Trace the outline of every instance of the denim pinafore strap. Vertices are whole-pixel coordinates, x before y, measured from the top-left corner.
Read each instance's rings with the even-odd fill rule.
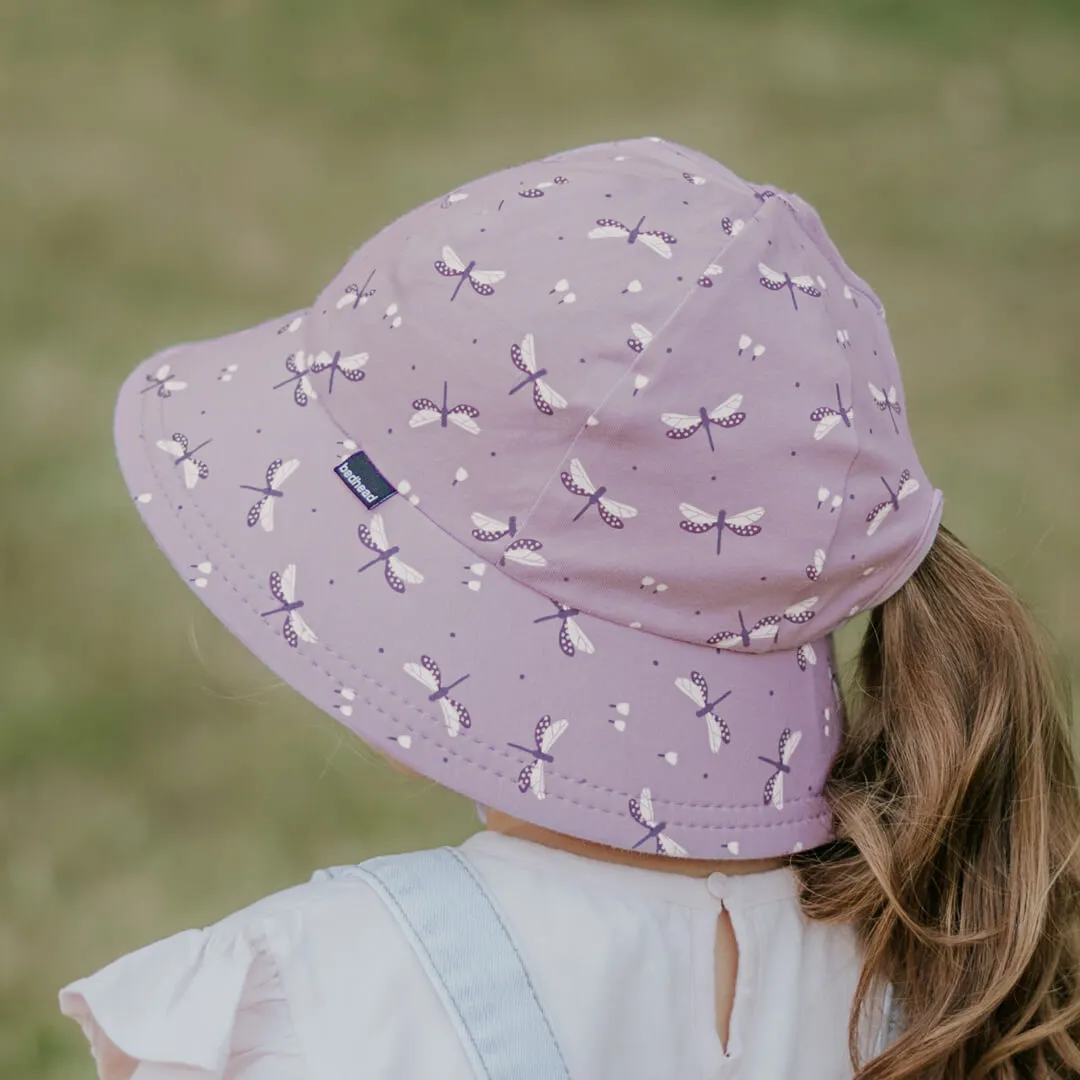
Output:
[[[398,921],[445,1006],[478,1080],[568,1080],[570,1075],[548,1019],[541,1006],[526,967],[490,893],[471,864],[455,848],[442,848],[374,858],[361,864],[316,871],[313,881],[341,878],[363,879],[374,889]]]

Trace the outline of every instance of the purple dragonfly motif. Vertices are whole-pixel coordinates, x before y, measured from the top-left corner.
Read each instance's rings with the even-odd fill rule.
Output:
[[[879,410],[883,412],[888,411],[895,433],[899,434],[896,418],[902,411],[898,398],[896,386],[890,386],[886,389],[881,389],[871,382],[867,384],[871,394]]]
[[[512,362],[518,370],[525,374],[526,378],[511,388],[508,393],[511,395],[531,384],[533,401],[536,409],[550,417],[556,409],[565,409],[569,402],[542,380],[548,373],[547,368],[538,368],[535,355],[535,342],[533,333],[527,333],[520,344],[512,344],[510,352]]]
[[[241,489],[259,492],[260,498],[249,508],[246,519],[249,529],[259,523],[266,532],[274,531],[274,507],[276,499],[283,498],[284,492],[280,489],[283,482],[298,468],[300,461],[294,458],[287,461],[277,458],[266,467],[264,486],[240,485]]]
[[[187,383],[174,378],[169,364],[163,364],[157,368],[155,373],[146,375],[147,385],[140,393],[145,393],[156,388],[158,397],[167,398],[173,393],[181,391],[187,387]]]
[[[710,701],[708,684],[704,675],[697,671],[691,671],[690,678],[681,675],[675,679],[675,686],[697,706],[695,716],[706,719],[707,733],[711,753],[718,753],[721,745],[730,743],[732,733],[727,723],[716,711],[717,705],[728,697],[732,691],[727,691]]]
[[[497,542],[509,536],[512,542],[504,549],[497,565],[504,566],[507,560],[522,565],[537,567],[546,566],[546,560],[539,552],[543,546],[542,542],[524,537],[517,537],[518,526],[516,516],[511,515],[506,523],[478,512],[472,512],[471,519],[474,526],[471,536],[482,542]]]
[[[264,617],[284,613],[285,617],[282,627],[282,636],[290,647],[296,648],[300,639],[308,643],[316,643],[318,639],[315,634],[298,612],[304,605],[303,600],[295,600],[296,564],[288,564],[281,573],[274,571],[269,575],[269,587],[272,594],[281,606],[260,614]]]
[[[563,719],[553,722],[550,715],[544,714],[535,726],[533,735],[535,748],[528,747],[513,743],[507,745],[531,755],[533,760],[524,766],[518,775],[518,789],[523,794],[531,789],[538,799],[546,798],[544,764],[553,764],[554,758],[551,753],[552,746],[569,726],[568,720]]]
[[[758,754],[758,759],[773,767],[774,771],[765,783],[763,795],[763,805],[775,805],[777,810],[782,810],[784,803],[784,775],[791,773],[790,761],[801,739],[802,733],[785,727],[779,736],[778,745],[778,761]]]
[[[635,517],[638,511],[635,507],[613,500],[606,494],[607,490],[606,486],[597,486],[590,480],[579,459],[575,458],[570,461],[569,471],[560,472],[561,482],[567,490],[577,495],[587,498],[587,502],[574,517],[573,521],[578,521],[590,507],[596,506],[602,520],[610,527],[617,529],[624,529],[624,519]]]
[[[815,595],[790,606],[780,614],[768,615],[761,618],[751,627],[747,628],[741,609],[738,613],[740,626],[739,630],[722,630],[707,639],[707,643],[718,649],[729,649],[741,646],[748,649],[754,640],[771,639],[776,641],[782,621],[787,621],[797,625],[803,624],[815,617],[814,607],[819,600]]]
[[[655,816],[650,788],[646,787],[641,790],[639,798],[630,797],[628,805],[631,817],[648,832],[632,846],[636,849],[651,840],[655,840],[657,853],[675,857],[686,857],[689,852],[664,832],[668,824],[662,821],[658,822]]]
[[[798,306],[795,294],[796,289],[809,297],[822,297],[822,291],[814,283],[814,279],[809,275],[798,275],[793,277],[786,272],[775,271],[762,262],[757,265],[760,273],[759,282],[761,286],[774,291],[779,291],[785,288],[789,290],[794,307],[798,311]]]
[[[449,692],[467,679],[469,674],[464,675],[451,683],[443,685],[440,667],[429,655],[423,654],[419,664],[413,661],[406,662],[403,666],[404,671],[429,690],[428,701],[439,703],[448,735],[455,737],[464,729],[471,727],[471,718],[466,706],[449,696]]]
[[[880,477],[889,495],[888,500],[879,503],[867,514],[866,519],[868,524],[867,535],[873,535],[884,521],[892,510],[899,511],[901,501],[918,491],[920,486],[919,481],[911,477],[910,470],[906,469],[901,473],[897,487],[894,491],[884,476]]]
[[[762,533],[762,527],[756,524],[765,514],[765,508],[758,506],[732,515],[722,508],[715,513],[710,513],[687,502],[681,502],[679,508],[685,519],[679,522],[679,527],[687,532],[695,534],[705,534],[715,528],[717,536],[716,554],[721,554],[722,541],[725,529],[741,537],[751,537]]]
[[[853,406],[844,406],[839,383],[835,384],[837,405],[835,409],[830,406],[824,406],[814,409],[810,415],[810,419],[815,422],[814,439],[819,440],[823,438],[841,422],[850,429],[855,415]]]
[[[817,657],[815,649],[811,643],[805,643],[797,648],[796,653],[796,661],[798,666],[801,671],[806,671],[808,666],[814,666],[817,662]]]
[[[317,399],[318,395],[311,381],[310,376],[314,370],[313,365],[314,358],[308,353],[299,350],[285,358],[285,365],[290,374],[285,380],[274,385],[273,390],[293,383],[293,400],[297,406],[306,407],[309,401]]]
[[[559,175],[554,177],[551,181],[542,182],[532,187],[526,188],[518,192],[519,196],[525,198],[536,198],[543,197],[547,189],[555,185],[560,185],[569,183],[569,179],[564,176]]]
[[[670,259],[672,255],[671,246],[678,242],[671,233],[660,230],[642,230],[645,219],[643,215],[632,228],[615,219],[607,218],[597,219],[596,226],[587,233],[589,239],[614,238],[625,239],[628,244],[633,244],[639,241],[665,259]]]
[[[700,430],[705,430],[711,451],[715,452],[715,446],[711,429],[713,425],[727,429],[739,426],[746,418],[746,412],[737,411],[742,402],[742,394],[732,394],[726,401],[710,410],[701,405],[696,415],[669,412],[661,414],[661,421],[670,428],[665,433],[666,437],[675,440],[688,439]]]
[[[384,520],[381,513],[375,513],[367,524],[361,523],[358,527],[358,538],[368,549],[377,553],[376,558],[357,569],[362,572],[382,562],[384,567],[384,579],[392,590],[400,594],[405,594],[407,585],[422,583],[424,579],[423,574],[406,564],[398,557],[400,549],[397,545],[390,546],[386,533]]]
[[[505,277],[505,270],[476,270],[476,260],[471,260],[466,264],[448,244],[442,248],[443,257],[434,263],[435,268],[442,276],[459,278],[450,300],[454,301],[463,285],[467,280],[476,293],[483,296],[491,296],[495,291],[493,286]]]
[[[353,310],[366,303],[369,298],[376,294],[376,290],[367,288],[376,272],[372,269],[362,286],[352,283],[347,286],[343,295],[337,302],[336,307],[341,309],[351,304]]]
[[[427,398],[417,398],[412,403],[412,407],[415,411],[409,421],[410,428],[417,428],[438,420],[444,429],[449,421],[470,434],[479,434],[480,429],[475,420],[480,414],[478,409],[468,404],[460,404],[452,408],[448,407],[448,384],[444,380],[443,391],[443,398],[441,406]]]
[[[579,610],[556,601],[552,601],[556,608],[555,612],[533,620],[534,624],[555,619],[561,619],[559,635],[559,647],[566,656],[572,657],[578,652],[590,654],[595,651],[594,645],[576,622],[576,617],[582,614]]]
[[[182,432],[174,432],[169,440],[156,440],[157,447],[173,456],[174,460],[173,464],[181,467],[186,489],[193,489],[199,480],[206,480],[209,475],[209,468],[207,464],[194,457],[195,453],[213,441],[208,439],[193,447],[189,447],[189,440]]]

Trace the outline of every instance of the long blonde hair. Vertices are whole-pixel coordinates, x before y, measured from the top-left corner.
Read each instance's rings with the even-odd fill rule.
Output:
[[[791,858],[801,884],[801,906],[809,919],[855,923],[865,959],[849,1023],[849,1051],[857,1080],[1036,1080],[1080,1077],[1080,807],[1069,721],[1039,632],[1019,598],[943,527],[924,562],[900,590],[871,613],[849,695],[847,731],[824,790],[834,816],[836,841]],[[900,1034],[879,1057],[860,1062],[859,1018],[864,1004],[886,981],[892,983],[901,1018]]]

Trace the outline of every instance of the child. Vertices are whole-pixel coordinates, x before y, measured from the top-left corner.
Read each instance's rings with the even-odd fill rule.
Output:
[[[494,174],[408,213],[362,246],[309,308],[223,339],[174,347],[140,366],[121,390],[115,422],[120,461],[135,502],[160,546],[218,617],[276,673],[398,763],[474,799],[488,827],[461,845],[334,868],[210,926],[151,944],[61,991],[61,1008],[82,1024],[105,1080],[301,1080],[477,1077],[593,1080],[1080,1077],[1079,805],[1066,721],[1036,635],[1019,601],[939,524],[943,502],[915,455],[899,373],[878,297],[844,262],[812,208],[795,194],[749,184],[703,154],[655,138],[586,147]],[[851,716],[844,716],[829,635],[858,612],[870,611]]]

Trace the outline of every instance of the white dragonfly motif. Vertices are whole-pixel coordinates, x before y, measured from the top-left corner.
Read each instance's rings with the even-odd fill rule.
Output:
[[[677,242],[673,235],[661,230],[642,230],[645,219],[643,215],[634,227],[629,227],[617,220],[609,218],[597,219],[596,226],[587,233],[589,239],[611,238],[624,240],[630,245],[638,241],[665,259],[670,259],[672,255],[671,245]]]
[[[556,608],[554,613],[534,619],[534,624],[555,619],[561,620],[558,642],[561,650],[567,657],[573,657],[576,653],[591,654],[595,652],[595,646],[578,624],[575,617],[581,614],[579,610],[552,600]]]
[[[335,375],[339,373],[350,382],[361,382],[365,377],[364,367],[370,355],[366,352],[343,356],[339,349],[332,354],[323,349],[313,358],[309,358],[309,372],[320,373],[329,370],[330,374],[327,389],[328,393],[332,393]]]
[[[699,430],[704,429],[711,451],[716,451],[711,428],[714,425],[725,428],[732,428],[740,425],[746,418],[746,413],[738,411],[743,399],[742,394],[736,393],[709,411],[702,405],[696,414],[686,414],[671,412],[662,413],[659,419],[671,429],[664,433],[668,438],[680,440],[689,438]]]
[[[717,555],[721,552],[722,540],[725,528],[738,536],[751,537],[760,534],[763,528],[756,524],[765,514],[765,508],[758,506],[731,515],[722,509],[713,514],[687,502],[681,502],[678,508],[686,520],[679,522],[680,528],[690,533],[703,534],[715,528],[717,535]]]
[[[705,269],[697,280],[697,284],[703,287],[710,288],[714,285],[713,278],[723,273],[723,268],[720,264],[710,263]]]
[[[537,367],[535,352],[535,342],[533,333],[527,333],[519,344],[511,345],[511,359],[516,368],[525,374],[526,378],[511,388],[508,393],[513,394],[531,384],[533,401],[537,410],[549,416],[553,415],[556,409],[565,409],[568,404],[567,400],[558,393],[545,382],[543,377],[548,374],[547,369]]]
[[[504,565],[506,560],[525,566],[540,567],[547,565],[546,558],[538,553],[542,548],[542,542],[525,537],[516,537],[518,527],[516,517],[512,515],[507,523],[476,511],[471,514],[471,519],[474,526],[471,536],[483,542],[497,541],[509,536],[512,542],[505,548],[498,565]]]
[[[209,467],[202,461],[194,457],[195,453],[210,442],[210,438],[189,449],[189,441],[183,433],[175,432],[170,439],[156,440],[156,446],[174,457],[174,465],[181,465],[185,486],[189,490],[194,488],[199,480],[209,477]]]
[[[274,510],[275,500],[284,496],[280,486],[300,465],[299,459],[290,459],[286,461],[279,458],[271,462],[266,469],[264,486],[240,485],[242,489],[258,492],[261,496],[250,508],[247,515],[247,526],[252,527],[259,523],[265,532],[273,532],[274,522]]]
[[[444,380],[442,406],[427,398],[418,398],[411,403],[415,411],[410,418],[409,423],[410,428],[417,428],[436,421],[445,428],[449,421],[470,434],[477,435],[481,431],[475,420],[480,414],[478,409],[471,405],[462,403],[451,408],[448,405],[448,383]]]
[[[688,857],[688,851],[675,841],[663,831],[667,826],[667,822],[656,822],[650,788],[646,787],[641,790],[640,797],[636,799],[631,797],[629,801],[629,810],[632,818],[649,831],[632,847],[637,848],[651,839],[655,839],[657,853],[675,857]]]
[[[553,745],[569,726],[569,721],[565,718],[553,722],[550,715],[543,715],[534,728],[534,737],[535,749],[512,743],[507,745],[531,755],[534,759],[523,767],[518,777],[518,788],[523,794],[531,789],[538,799],[546,799],[544,766],[554,761],[551,751]]]
[[[826,558],[826,553],[824,549],[819,548],[814,551],[813,562],[805,567],[806,576],[812,581],[817,581],[824,569]]]
[[[851,428],[855,415],[854,407],[843,405],[840,387],[836,383],[837,408],[826,406],[819,407],[811,412],[810,419],[816,423],[813,438],[820,441],[839,424],[843,422],[844,426]]]
[[[775,770],[766,782],[764,789],[764,805],[772,804],[778,810],[782,810],[784,805],[784,775],[790,772],[790,761],[802,737],[801,731],[793,731],[789,728],[783,728],[778,741],[778,760],[758,755],[759,759],[773,766]]]
[[[637,508],[610,498],[606,493],[606,486],[597,486],[592,482],[578,458],[572,458],[569,464],[569,471],[563,471],[560,475],[564,487],[576,495],[587,497],[587,502],[574,517],[574,521],[579,520],[591,506],[596,506],[603,521],[610,527],[620,529],[624,528],[624,519],[631,519],[638,514]]]
[[[878,388],[872,381],[868,385],[871,394],[879,410],[883,412],[888,410],[894,429],[894,433],[899,433],[896,418],[902,411],[898,398],[896,386],[890,386],[886,389]]]
[[[367,303],[368,299],[375,294],[376,290],[367,288],[376,272],[372,269],[363,285],[352,283],[347,286],[343,294],[336,303],[336,308],[340,310],[345,307],[351,305],[353,310]]]
[[[728,697],[732,691],[727,691],[715,699],[710,700],[708,685],[704,675],[697,671],[692,671],[690,677],[680,676],[675,679],[675,686],[697,706],[696,716],[705,718],[710,751],[715,754],[719,752],[721,745],[729,743],[731,739],[730,728],[726,722],[716,711],[717,705]]]
[[[555,177],[551,180],[538,183],[531,187],[526,188],[518,192],[519,196],[525,198],[536,198],[543,197],[547,189],[557,185],[569,183],[568,178],[560,175]]]
[[[313,366],[316,358],[301,349],[286,358],[285,365],[290,374],[288,378],[274,385],[274,390],[293,383],[293,398],[296,405],[304,407],[312,400],[317,400],[318,396],[310,379],[310,374],[317,369]]]
[[[272,594],[279,602],[280,606],[270,611],[260,614],[263,618],[284,612],[285,616],[282,628],[282,635],[289,646],[296,648],[300,639],[308,643],[315,643],[319,640],[314,632],[299,613],[298,609],[304,606],[304,602],[295,600],[296,564],[288,564],[281,573],[274,571],[270,574],[269,587]]]
[[[631,336],[627,340],[627,345],[634,351],[641,354],[653,339],[653,335],[651,331],[640,323],[635,322],[631,324]]]
[[[771,639],[776,640],[783,619],[799,626],[815,617],[814,609],[819,598],[813,595],[790,606],[780,614],[767,615],[758,620],[752,627],[747,628],[741,609],[738,613],[740,630],[720,631],[707,639],[707,643],[718,649],[730,649],[740,645],[748,649],[754,640]]]
[[[762,262],[758,266],[760,274],[759,283],[764,287],[773,291],[779,291],[785,288],[789,290],[794,307],[798,311],[798,306],[795,294],[796,289],[808,296],[821,298],[822,292],[814,283],[814,278],[807,274],[794,276],[772,269]]]
[[[381,562],[384,564],[384,577],[391,589],[401,594],[406,593],[406,585],[423,583],[424,575],[401,560],[398,555],[399,549],[398,545],[391,546],[387,537],[384,520],[381,513],[375,513],[366,524],[361,523],[358,527],[358,537],[367,548],[376,553],[376,557],[358,569],[360,573]]]
[[[462,729],[471,727],[471,718],[465,706],[449,696],[449,691],[467,679],[467,674],[444,687],[438,664],[429,656],[424,654],[419,664],[413,661],[406,662],[403,666],[404,671],[415,679],[430,691],[428,700],[439,703],[448,735],[455,738]]]
[[[867,514],[866,519],[868,524],[867,535],[873,535],[884,521],[891,511],[900,509],[900,502],[919,490],[919,481],[911,476],[910,470],[905,469],[901,475],[895,492],[885,478],[880,477],[889,495],[889,499],[878,504]]]
[[[150,390],[156,389],[158,396],[164,398],[170,397],[172,393],[184,390],[188,384],[173,377],[170,365],[166,363],[159,366],[155,373],[146,375],[146,379],[149,384],[140,393],[145,393]]]
[[[476,270],[476,260],[464,262],[450,246],[446,245],[442,249],[442,259],[436,261],[434,265],[438,272],[444,276],[460,278],[451,297],[451,301],[455,300],[466,279],[478,295],[489,296],[494,293],[494,285],[504,279],[506,275],[505,270]]]

